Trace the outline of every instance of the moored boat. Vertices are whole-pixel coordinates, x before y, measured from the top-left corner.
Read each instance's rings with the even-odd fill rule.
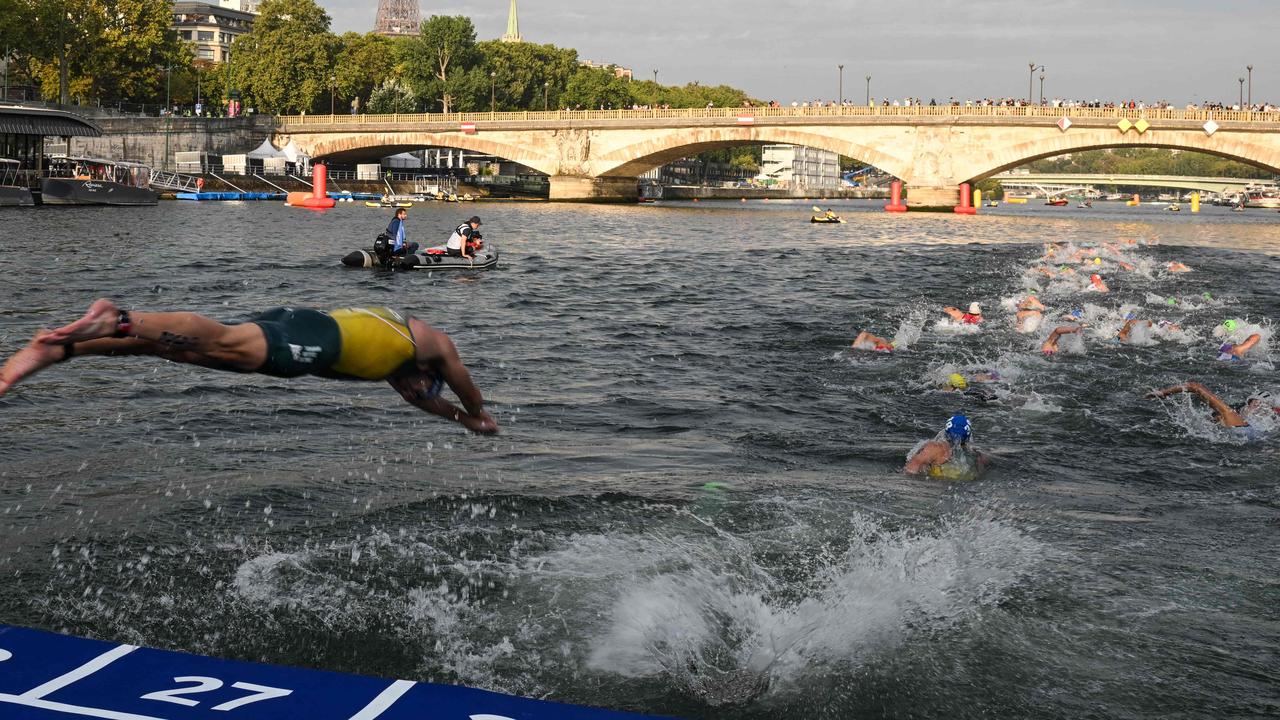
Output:
[[[157,205],[159,195],[150,188],[150,167],[139,163],[75,157],[55,157],[50,160],[49,174],[41,181],[41,203],[47,205],[129,206]]]
[[[33,206],[35,202],[30,189],[21,182],[23,175],[20,169],[20,163],[15,160],[0,158],[0,207],[7,206]]]
[[[1064,198],[1054,198],[1046,201],[1045,205],[1049,206],[1058,207],[1064,207],[1069,205],[1069,201]]]

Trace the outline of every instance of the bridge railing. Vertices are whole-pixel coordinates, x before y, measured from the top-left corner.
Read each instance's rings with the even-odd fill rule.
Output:
[[[730,107],[651,109],[578,110],[450,113],[298,115],[277,117],[281,125],[411,124],[489,122],[522,122],[543,123],[560,121],[721,119],[871,117],[964,117],[1031,118],[1112,119],[1147,120],[1239,122],[1280,124],[1280,111],[1219,110],[1160,108],[1123,108],[1028,106],[845,106],[828,107]]]

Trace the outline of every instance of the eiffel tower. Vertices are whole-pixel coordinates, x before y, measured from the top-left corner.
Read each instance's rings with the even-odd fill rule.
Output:
[[[374,30],[376,34],[387,36],[416,36],[420,33],[421,18],[418,0],[379,0]]]

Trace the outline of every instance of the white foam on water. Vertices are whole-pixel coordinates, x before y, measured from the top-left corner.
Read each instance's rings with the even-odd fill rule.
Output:
[[[800,586],[777,573],[795,568],[767,568],[752,558],[759,545],[772,540],[719,536],[697,539],[662,534],[592,535],[571,538],[564,547],[541,558],[529,571],[552,581],[575,581],[584,585],[572,601],[580,606],[571,615],[596,619],[591,625],[587,663],[591,670],[629,677],[663,676],[710,705],[742,703],[833,666],[858,666],[916,634],[933,632],[976,619],[1026,578],[1044,555],[1041,545],[1008,525],[990,518],[950,518],[927,530],[895,530],[857,513],[849,517],[848,550],[817,549],[810,559],[811,573]]]
[[[1035,392],[1031,392],[1027,399],[1019,409],[1031,412],[1048,413],[1061,413],[1063,410],[1062,406],[1049,401],[1039,394]]]

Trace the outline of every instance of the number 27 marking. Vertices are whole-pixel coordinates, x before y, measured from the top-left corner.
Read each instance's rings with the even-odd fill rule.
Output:
[[[192,707],[199,705],[199,701],[178,696],[210,692],[219,689],[223,686],[223,681],[215,678],[199,676],[183,676],[173,678],[175,683],[195,683],[195,686],[158,691],[142,695],[141,699],[157,700]],[[231,687],[252,692],[252,694],[214,706],[210,710],[219,711],[228,711],[256,702],[283,697],[292,694],[292,690],[264,686],[243,682],[234,682]]]

